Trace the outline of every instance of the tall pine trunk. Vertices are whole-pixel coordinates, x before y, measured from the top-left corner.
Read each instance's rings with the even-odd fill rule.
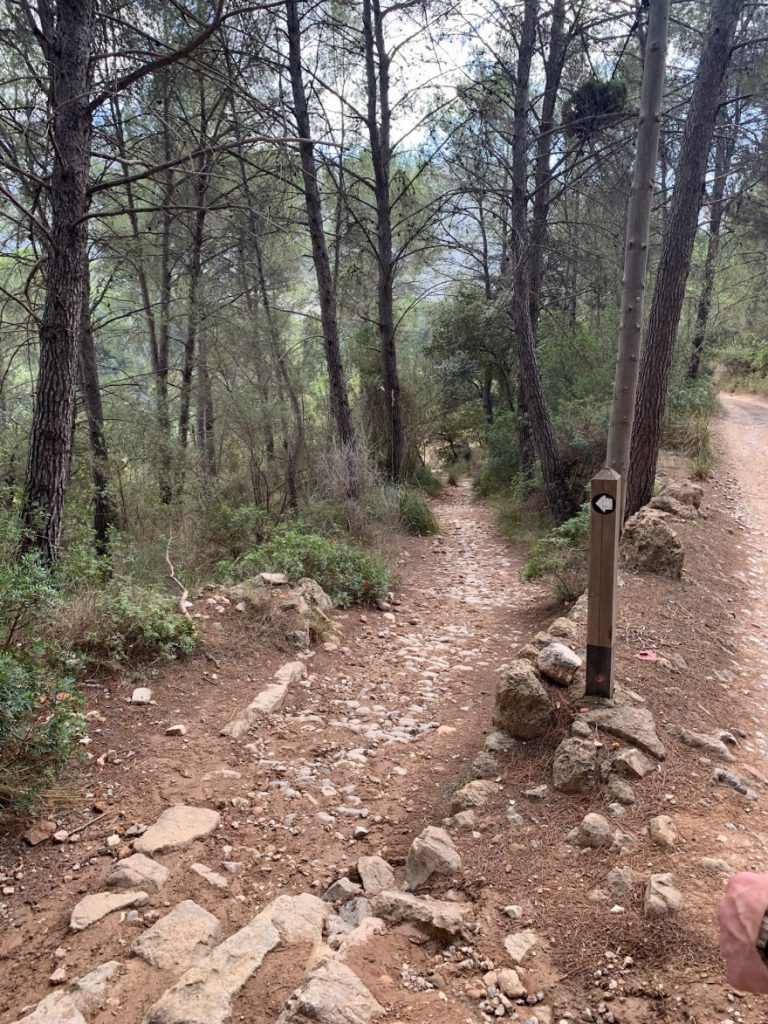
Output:
[[[558,521],[563,521],[575,513],[577,507],[570,492],[560,459],[542,384],[536,352],[535,337],[531,316],[531,251],[528,234],[527,215],[527,175],[528,169],[527,132],[530,73],[536,37],[537,17],[537,0],[525,0],[523,23],[519,42],[515,92],[512,156],[511,238],[512,282],[513,290],[511,316],[520,374],[521,393],[543,476],[548,503],[553,516]]]
[[[94,29],[94,0],[58,0],[55,7],[55,26],[52,39],[46,40],[50,80],[51,133],[53,162],[50,185],[51,232],[47,257],[46,290],[40,334],[40,358],[21,519],[25,530],[21,548],[38,550],[47,562],[55,561],[59,552],[72,446],[79,343],[87,266],[87,214],[92,121],[89,105],[91,49]]]
[[[645,283],[647,267],[650,220],[659,145],[661,114],[665,78],[669,0],[651,0],[645,55],[634,172],[627,214],[623,285],[621,299],[620,328],[616,370],[607,449],[607,465],[622,477],[621,502],[623,508],[629,460],[643,327]]]
[[[676,335],[681,313],[696,233],[708,158],[722,85],[730,58],[735,30],[743,7],[743,0],[714,0],[686,120],[678,159],[670,213],[664,238],[654,291],[647,338],[642,355],[635,420],[632,437],[626,512],[631,515],[651,499],[653,492]]]
[[[351,414],[340,344],[336,293],[323,222],[321,197],[318,181],[318,167],[311,138],[311,127],[301,61],[301,27],[297,0],[287,0],[286,5],[289,51],[289,67],[295,119],[298,130],[304,197],[318,291],[326,362],[329,384],[330,408],[338,440],[343,449],[354,449],[355,433]],[[349,479],[353,492],[357,489],[356,481]],[[350,457],[349,466],[354,468],[354,459]]]

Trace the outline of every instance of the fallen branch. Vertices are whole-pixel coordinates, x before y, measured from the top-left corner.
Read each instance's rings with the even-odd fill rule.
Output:
[[[183,615],[188,618],[191,618],[188,608],[190,602],[188,601],[189,593],[187,589],[176,576],[174,567],[170,559],[170,548],[173,536],[169,535],[165,555],[165,559],[169,568],[169,577],[179,588],[181,592],[180,603],[180,608]]]

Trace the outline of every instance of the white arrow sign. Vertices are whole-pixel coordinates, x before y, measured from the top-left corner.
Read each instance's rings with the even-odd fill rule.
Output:
[[[604,515],[612,513],[615,509],[615,501],[614,497],[608,494],[599,494],[593,501],[593,507],[599,512]]]

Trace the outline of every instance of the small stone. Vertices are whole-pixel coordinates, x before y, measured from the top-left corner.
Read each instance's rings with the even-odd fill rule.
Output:
[[[477,780],[468,783],[454,792],[450,805],[451,814],[455,814],[461,811],[481,808],[501,793],[501,787],[496,783],[486,780]]]
[[[633,779],[642,780],[651,772],[656,770],[655,765],[643,754],[636,748],[628,747],[620,750],[613,756],[610,763],[612,769],[622,775]]]
[[[134,905],[147,902],[149,897],[146,892],[140,890],[123,893],[97,893],[88,895],[79,901],[73,910],[70,919],[70,927],[72,931],[82,931],[114,911],[125,909]]]
[[[717,768],[712,773],[709,780],[710,784],[721,786],[732,789],[746,798],[753,801],[758,799],[758,794],[748,786],[746,782],[734,773],[722,768]]]
[[[228,887],[228,880],[202,863],[194,863],[190,865],[190,870],[214,887],[220,889],[224,889]]]
[[[699,865],[706,871],[712,873],[730,875],[735,873],[735,869],[726,861],[722,859],[707,857],[699,859]]]
[[[538,785],[539,786],[523,791],[522,795],[527,799],[533,801],[538,802],[542,801],[546,798],[550,788],[545,784]]]
[[[679,836],[678,829],[672,818],[666,815],[658,815],[649,820],[648,825],[649,837],[654,844],[662,848],[671,849],[675,846]]]
[[[187,848],[195,841],[209,836],[220,824],[220,814],[210,809],[183,805],[175,805],[163,812],[155,823],[134,841],[134,851],[151,856]]]
[[[611,825],[605,817],[595,812],[589,812],[583,819],[578,828],[578,844],[583,847],[600,848],[610,844],[611,840]]]
[[[187,727],[183,724],[180,723],[169,726],[165,731],[165,735],[170,736],[184,736],[187,732]]]
[[[609,799],[625,806],[629,806],[635,803],[636,799],[635,793],[631,785],[623,779],[612,773],[607,784],[607,792]]]
[[[585,739],[593,739],[595,734],[589,724],[584,721],[580,718],[575,718],[571,725],[571,734],[573,736]]]
[[[36,846],[48,839],[52,837],[57,830],[55,821],[42,820],[34,823],[24,834],[22,839],[30,846]]]
[[[504,943],[506,951],[512,961],[517,965],[521,964],[526,957],[538,943],[538,938],[533,931],[524,931],[511,935],[509,935],[505,938]]]
[[[569,686],[573,681],[575,675],[582,665],[582,659],[563,643],[555,642],[545,647],[540,651],[537,661],[537,666],[542,675],[558,685],[563,686]]]
[[[130,703],[134,705],[149,705],[152,701],[152,693],[151,689],[144,687],[138,687],[133,690]]]
[[[378,856],[366,856],[358,858],[357,867],[365,892],[373,897],[384,891],[393,888],[395,880],[394,872],[386,860]]]
[[[507,905],[503,910],[504,914],[514,920],[518,920],[522,918],[523,914],[523,910],[521,906],[517,905]]]
[[[107,878],[105,883],[108,888],[120,891],[135,889],[142,889],[147,892],[158,892],[163,888],[169,876],[169,869],[142,854],[137,853],[119,861]]]
[[[322,898],[325,902],[334,903],[334,902],[343,903],[359,895],[363,892],[363,888],[346,877],[342,877],[337,880],[327,889]]]
[[[49,982],[53,985],[57,985],[64,984],[67,980],[68,976],[65,967],[59,967],[49,976]]]
[[[724,740],[718,735],[712,735],[696,732],[681,726],[667,725],[666,730],[669,734],[678,739],[689,747],[702,750],[705,755],[721,761],[731,763],[735,761],[735,757]]]
[[[672,884],[672,875],[668,873],[651,875],[646,886],[644,901],[644,915],[649,918],[656,918],[669,915],[677,911],[682,903],[682,895]]]
[[[520,979],[516,970],[509,968],[504,968],[496,972],[496,984],[499,990],[509,999],[514,1000],[523,998],[527,995],[527,991]]]
[[[498,775],[501,769],[500,761],[491,753],[485,750],[478,753],[474,759],[470,768],[470,773],[473,779],[481,779],[494,777]]]
[[[445,830],[429,825],[412,843],[406,863],[406,885],[412,891],[424,884],[434,873],[451,875],[461,870],[462,864],[460,856],[452,839]]]
[[[516,747],[518,741],[500,730],[495,730],[488,734],[485,740],[484,746],[485,750],[494,753],[502,753],[510,751]]]
[[[601,730],[633,745],[661,761],[666,759],[666,751],[657,734],[655,720],[651,712],[644,708],[619,705],[614,707],[598,708],[586,712],[583,717],[585,721],[595,725]]]
[[[52,837],[55,842],[59,843],[63,843],[67,841],[69,837],[69,832],[63,829],[57,831],[53,833]]]
[[[634,875],[632,869],[628,867],[615,867],[608,873],[606,881],[608,894],[615,898],[626,895],[634,886]]]
[[[680,580],[684,559],[684,549],[676,534],[667,523],[665,512],[646,506],[625,521],[621,544],[621,556],[627,568]]]
[[[556,750],[553,766],[553,786],[558,791],[571,794],[585,793],[590,791],[595,787],[597,780],[597,760],[596,749],[593,743],[576,737],[571,737],[562,741]]]
[[[277,1020],[277,1024],[305,1024],[310,1021],[320,1024],[367,1024],[384,1013],[384,1009],[351,969],[341,961],[325,959],[310,973],[297,991],[291,996]]]

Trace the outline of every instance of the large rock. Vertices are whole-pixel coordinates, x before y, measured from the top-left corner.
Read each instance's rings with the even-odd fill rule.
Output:
[[[553,766],[553,786],[558,791],[571,794],[584,793],[591,791],[597,783],[597,758],[596,749],[593,742],[577,737],[569,737],[561,742],[556,751]]]
[[[484,806],[501,793],[501,785],[487,780],[476,780],[468,783],[453,793],[450,805],[451,814],[456,814],[462,811],[478,809]]]
[[[687,505],[695,509],[699,509],[704,496],[704,487],[700,484],[690,480],[676,483],[671,483],[665,486],[659,494],[668,496],[682,504]]]
[[[676,534],[667,523],[665,513],[646,506],[626,521],[621,543],[621,553],[624,565],[628,568],[676,579],[681,578],[684,555],[684,549]]]
[[[544,735],[553,722],[553,708],[546,688],[539,678],[531,663],[525,660],[515,660],[511,665],[498,684],[492,723],[516,739],[532,739]]]
[[[668,493],[661,493],[653,498],[649,504],[650,508],[658,510],[683,520],[692,520],[696,518],[696,512],[691,506],[682,503]]]
[[[327,614],[333,611],[334,606],[331,598],[314,579],[307,578],[301,578],[295,586],[295,588],[309,605],[319,609],[322,613]]]
[[[169,876],[169,870],[161,864],[140,853],[136,853],[118,862],[108,877],[105,884],[108,888],[120,891],[139,889],[149,893],[161,891]]]
[[[216,917],[191,900],[185,900],[138,937],[131,946],[131,951],[151,965],[162,970],[178,968],[186,969],[203,960],[218,942],[221,935],[221,925]]]
[[[44,998],[31,1013],[20,1019],[16,1024],[88,1024],[104,999],[108,984],[122,966],[119,961],[110,961],[101,965],[83,977],[73,982],[69,991],[57,991]]]
[[[471,904],[438,900],[427,897],[418,897],[411,894],[394,891],[385,891],[372,898],[371,905],[374,914],[381,917],[398,921],[404,921],[438,931],[453,934],[460,933],[471,908]]]
[[[290,998],[277,1020],[277,1024],[347,1024],[368,1024],[375,1017],[385,1013],[384,1008],[379,1004],[353,971],[346,964],[330,958],[316,967],[309,975],[298,990]]]
[[[682,726],[668,725],[664,727],[668,733],[690,747],[702,750],[706,755],[728,763],[734,762],[735,758],[724,741],[717,735],[711,735],[694,731]]]
[[[657,918],[670,915],[678,910],[682,902],[682,895],[672,884],[672,875],[668,873],[651,875],[646,886],[644,898],[644,915],[649,918]]]
[[[537,664],[538,670],[548,679],[560,686],[569,686],[573,681],[575,675],[582,665],[582,659],[564,643],[552,643],[542,649],[538,655]]]
[[[661,761],[666,759],[666,751],[657,734],[655,721],[651,712],[643,708],[624,706],[617,706],[610,708],[598,708],[588,711],[582,716],[585,721],[595,725],[601,730],[628,742]]]
[[[321,941],[323,925],[329,912],[328,906],[312,894],[302,894],[296,897],[280,896],[247,925],[236,932],[219,945],[202,961],[188,970],[175,985],[168,989],[150,1009],[144,1019],[144,1024],[228,1024],[231,1018],[231,1004],[244,985],[264,961],[265,957],[282,942],[286,945],[303,944],[314,946]]]
[[[372,897],[394,887],[395,880],[394,872],[388,862],[379,856],[362,856],[357,863],[357,867],[365,892]]]
[[[208,837],[218,826],[221,819],[219,813],[210,809],[183,805],[175,805],[163,812],[155,823],[141,836],[134,841],[134,850],[138,853],[143,853],[150,856],[188,848],[193,842]]]
[[[434,826],[428,826],[413,841],[407,858],[405,870],[407,888],[413,891],[423,884],[434,874],[451,875],[462,870],[462,861],[454,842],[445,830]]]
[[[563,616],[556,619],[548,626],[548,631],[551,636],[557,637],[561,637],[569,641],[576,641],[580,639],[582,635],[582,630],[579,624],[571,618]]]
[[[133,890],[128,892],[114,893],[101,893],[89,894],[79,901],[72,911],[70,921],[70,927],[72,931],[80,931],[84,930],[113,912],[139,904],[144,904],[149,900],[146,892],[139,890]]]
[[[609,778],[606,790],[609,801],[618,803],[624,806],[629,806],[635,803],[636,799],[635,793],[631,785],[624,779],[612,772]]]

